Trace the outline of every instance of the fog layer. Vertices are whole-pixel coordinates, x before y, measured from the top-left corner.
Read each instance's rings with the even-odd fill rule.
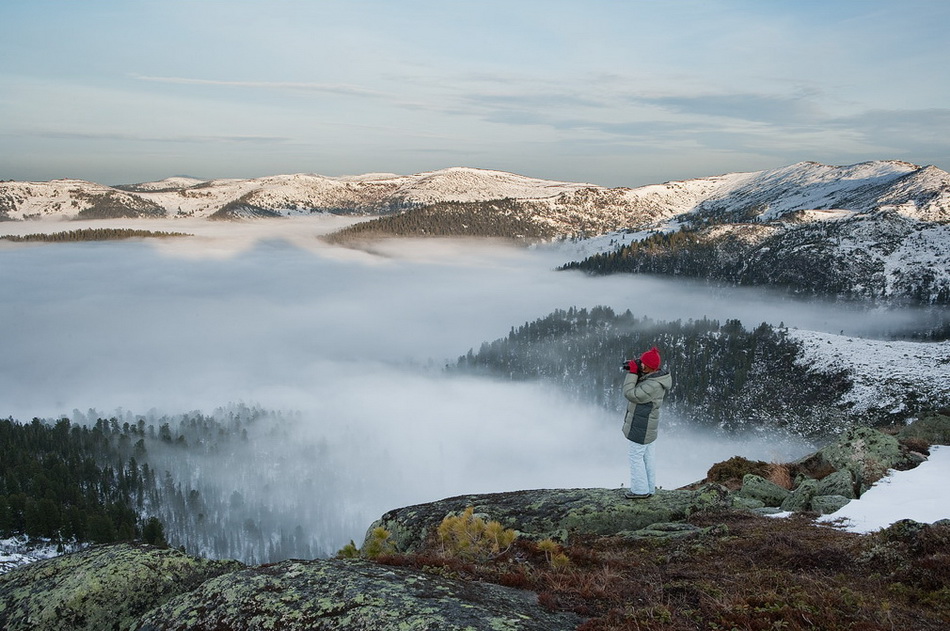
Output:
[[[869,333],[915,322],[918,312],[865,311],[814,302],[801,304],[764,292],[708,289],[702,285],[631,276],[599,278],[551,271],[561,260],[550,250],[457,241],[391,241],[365,251],[326,246],[314,236],[340,223],[339,218],[268,224],[266,239],[256,241],[248,224],[219,227],[208,224],[175,224],[168,229],[199,233],[188,239],[0,247],[0,317],[3,323],[0,362],[0,414],[23,420],[54,417],[92,408],[101,414],[206,411],[237,401],[295,413],[294,445],[325,442],[331,450],[347,448],[341,478],[361,481],[358,498],[346,499],[361,529],[388,508],[457,494],[539,487],[619,486],[627,481],[625,440],[621,437],[619,410],[604,410],[574,402],[546,386],[443,376],[440,369],[468,350],[559,308],[604,305],[657,319],[738,318],[749,326],[765,321],[834,332]],[[739,454],[773,461],[802,453],[808,446],[747,437],[713,437],[686,430],[688,418],[660,435],[658,484],[670,488],[701,478],[711,463]],[[288,478],[280,500],[286,510],[311,500]],[[337,504],[357,488],[323,490]],[[363,533],[333,532],[331,544]],[[618,362],[638,349],[617,348]]]

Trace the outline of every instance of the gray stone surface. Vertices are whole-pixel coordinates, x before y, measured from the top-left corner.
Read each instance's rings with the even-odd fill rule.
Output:
[[[755,474],[746,474],[743,478],[742,486],[738,493],[742,497],[758,500],[765,506],[776,507],[780,506],[785,499],[790,494],[789,490]]]
[[[811,500],[811,508],[813,511],[823,515],[834,513],[848,504],[852,500],[842,495],[816,495]]]
[[[236,562],[213,561],[191,557],[176,550],[122,544],[101,546],[23,566],[0,576],[0,629],[7,631],[48,631],[124,629],[133,629],[139,616],[166,601],[199,585],[208,579],[244,566]]]
[[[849,469],[844,469],[833,473],[820,480],[816,489],[816,495],[837,495],[842,496],[848,499],[855,499],[855,485],[852,473]]]
[[[811,501],[814,496],[819,481],[812,479],[806,479],[795,489],[789,495],[783,502],[781,506],[783,511],[802,512],[811,510]]]
[[[950,445],[950,415],[936,412],[925,414],[906,427],[901,430],[898,435],[899,438],[916,438],[924,440],[932,444],[945,445]]]
[[[868,427],[861,427],[847,431],[835,442],[820,449],[819,453],[837,470],[848,469],[852,474],[862,493],[875,482],[885,475],[887,471],[903,463],[905,458],[897,438]]]
[[[470,506],[487,520],[499,521],[505,528],[515,529],[523,537],[538,540],[548,538],[566,540],[571,533],[608,535],[644,529],[652,524],[681,521],[695,512],[705,510],[720,510],[736,507],[734,497],[723,486],[711,484],[695,490],[659,490],[652,498],[633,500],[623,498],[623,489],[544,489],[492,494],[459,496],[434,502],[396,509],[388,512],[370,526],[367,532],[367,539],[374,528],[382,526],[391,534],[390,540],[399,552],[411,552],[420,548],[446,516],[460,514]]]
[[[368,561],[317,560],[313,561],[290,561],[249,568],[210,580],[194,591],[171,600],[145,617],[138,631],[247,631],[263,629],[303,631],[312,629],[350,631],[432,630],[447,631],[551,631],[574,629],[582,621],[574,615],[549,613],[538,605],[536,594],[490,584],[460,581],[403,568],[380,565]]]

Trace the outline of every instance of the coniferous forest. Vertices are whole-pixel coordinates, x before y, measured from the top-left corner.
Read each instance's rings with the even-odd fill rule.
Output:
[[[383,236],[416,237],[489,237],[530,241],[553,238],[558,234],[555,229],[536,220],[524,208],[524,204],[511,198],[486,202],[441,202],[404,210],[396,214],[349,226],[324,238],[330,243],[344,243]]]
[[[163,238],[193,236],[186,233],[116,228],[84,228],[75,230],[52,233],[36,233],[24,235],[5,235],[0,238],[14,242],[51,242],[55,243],[89,241],[106,241],[136,238]]]
[[[820,372],[818,368],[795,365],[801,349],[783,328],[764,323],[749,331],[737,320],[720,321],[707,319],[667,322],[635,317],[630,311],[618,314],[606,306],[589,309],[569,308],[512,329],[508,336],[482,345],[459,359],[454,370],[473,371],[514,379],[540,379],[550,381],[581,399],[613,409],[621,405],[618,395],[624,376],[621,363],[656,345],[675,380],[667,403],[686,423],[725,429],[784,429],[814,440],[834,434],[855,421],[834,405],[850,385],[847,374]]]
[[[743,217],[718,216],[715,221],[697,221],[674,232],[657,233],[607,252],[595,254],[581,261],[570,262],[560,269],[581,270],[594,275],[621,273],[645,273],[705,279],[735,285],[783,287],[795,294],[833,297],[871,301],[894,301],[925,305],[950,305],[950,287],[940,274],[925,266],[889,271],[886,257],[920,236],[927,229],[893,213],[881,212],[871,219],[862,216],[839,222],[821,222],[790,227],[753,221],[723,225],[724,220]],[[869,233],[874,233],[874,241],[864,246],[861,241]],[[855,247],[843,247],[843,243],[854,243]]]
[[[339,486],[339,463],[334,455],[303,444],[297,451],[287,447],[294,424],[282,415],[237,404],[209,415],[194,412],[176,416],[101,418],[74,410],[73,419],[35,419],[25,424],[9,418],[0,422],[0,537],[25,536],[61,544],[94,543],[134,540],[178,546],[189,552],[215,558],[236,558],[253,564],[290,558],[311,558],[334,553],[333,543],[343,529],[352,530],[354,519],[328,490]],[[305,506],[293,501],[297,495],[281,492],[288,485],[309,490],[311,499]]]
[[[60,541],[84,541],[103,543],[120,540],[143,539],[151,543],[163,543],[164,537],[160,522],[148,514],[157,499],[155,472],[143,461],[144,442],[137,429],[100,419],[91,427],[79,426],[64,418],[52,424],[36,419],[26,425],[6,418],[0,423],[0,538],[20,534]]]

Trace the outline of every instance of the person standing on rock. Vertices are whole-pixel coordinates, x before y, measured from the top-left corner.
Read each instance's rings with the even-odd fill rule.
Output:
[[[630,486],[624,495],[630,499],[643,499],[651,497],[655,492],[655,472],[654,443],[656,439],[661,404],[672,385],[672,377],[666,369],[661,369],[661,357],[655,346],[636,359],[624,362],[623,367],[628,373],[623,383],[622,392],[628,403],[623,426],[624,436],[629,440]]]

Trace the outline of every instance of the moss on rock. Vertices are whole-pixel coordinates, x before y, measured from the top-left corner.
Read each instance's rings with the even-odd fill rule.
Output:
[[[743,479],[741,489],[737,492],[743,497],[760,501],[764,506],[775,507],[779,507],[789,494],[788,490],[758,475],[752,474],[746,474]]]
[[[165,601],[194,588],[209,578],[244,566],[234,561],[216,561],[194,558],[176,550],[128,544],[117,544],[97,547],[23,566],[0,576],[0,627],[6,631],[29,630],[59,631],[116,629],[121,630],[134,628],[139,616]]]
[[[290,561],[249,568],[210,580],[192,592],[173,599],[149,614],[142,621],[139,631],[189,631],[278,629],[292,631],[316,629],[354,631],[427,630],[516,631],[575,629],[581,620],[574,615],[551,613],[539,607],[535,594],[489,584],[465,582],[403,568],[386,566],[366,561],[317,560],[313,561]]]
[[[521,537],[537,540],[550,538],[563,541],[572,534],[610,535],[642,529],[654,524],[680,521],[697,512],[735,507],[734,497],[726,489],[714,483],[692,490],[660,490],[650,499],[631,500],[624,498],[622,489],[549,489],[454,497],[435,502],[396,509],[385,514],[371,526],[368,533],[380,525],[392,534],[391,540],[400,552],[413,552],[419,550],[446,516],[459,513],[469,506],[505,527],[515,529]]]

